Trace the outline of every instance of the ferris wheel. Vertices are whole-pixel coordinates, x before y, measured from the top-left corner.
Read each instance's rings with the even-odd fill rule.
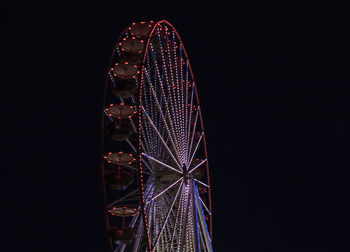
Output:
[[[156,22],[143,22],[133,23],[124,29],[115,46],[106,78],[106,82],[102,123],[102,143],[103,157],[101,162],[105,208],[105,218],[110,250],[115,252],[124,251],[180,251],[212,251],[212,216],[210,179],[205,135],[197,90],[189,59],[182,42],[175,28],[167,20]]]

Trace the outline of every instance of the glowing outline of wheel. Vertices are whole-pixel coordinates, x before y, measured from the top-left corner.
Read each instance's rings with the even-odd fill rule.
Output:
[[[183,232],[181,234],[182,238],[180,244],[176,248],[182,251],[192,250],[200,251],[200,244],[204,244],[205,250],[203,251],[212,251],[211,245],[212,229],[212,219],[211,212],[212,214],[211,201],[211,192],[210,183],[209,168],[207,160],[207,154],[206,141],[204,131],[203,122],[196,85],[194,81],[194,78],[187,54],[180,37],[174,27],[166,20],[163,20],[156,23],[152,24],[153,27],[147,38],[147,42],[145,48],[143,52],[143,58],[142,62],[141,73],[139,70],[136,80],[140,79],[140,82],[138,86],[139,98],[137,103],[134,98],[134,104],[137,109],[138,133],[138,149],[136,150],[138,162],[138,178],[141,200],[140,206],[142,210],[143,216],[143,222],[146,223],[147,245],[150,250],[155,251],[169,251],[164,249],[165,244],[169,243],[167,241],[159,243],[159,240],[161,240],[166,225],[173,208],[176,204],[178,193],[183,190],[183,182],[189,180],[193,181],[192,175],[186,175],[182,174],[180,178],[171,188],[178,184],[181,180],[181,182],[178,188],[178,191],[174,200],[170,211],[168,211],[167,217],[164,221],[165,224],[161,225],[162,227],[159,235],[157,232],[156,239],[149,234],[150,228],[147,224],[151,215],[147,210],[145,206],[150,202],[156,202],[156,199],[149,201],[149,198],[145,204],[145,184],[143,180],[145,174],[142,163],[146,163],[145,158],[150,162],[152,161],[153,163],[158,160],[157,165],[161,164],[161,167],[165,167],[163,162],[141,151],[146,148],[142,146],[142,136],[147,137],[145,133],[148,131],[142,130],[142,125],[144,125],[145,121],[148,121],[148,129],[153,127],[153,131],[156,132],[157,127],[152,124],[154,118],[145,112],[147,108],[150,113],[150,107],[145,108],[146,104],[143,100],[142,94],[147,92],[143,92],[144,86],[148,85],[148,92],[153,94],[154,101],[152,105],[148,105],[153,107],[154,103],[156,103],[156,98],[159,98],[156,93],[149,91],[151,90],[152,82],[151,78],[149,77],[150,73],[150,68],[145,67],[146,61],[149,56],[148,52],[151,47],[153,56],[156,52],[152,45],[152,39],[154,39],[153,35],[157,33],[160,42],[158,46],[160,45],[160,49],[162,56],[165,54],[161,45],[162,39],[160,36],[160,30],[165,29],[172,31],[174,51],[173,49],[173,55],[167,54],[169,57],[169,61],[170,65],[166,66],[164,64],[165,61],[163,56],[162,61],[163,65],[159,67],[161,67],[167,78],[170,76],[166,72],[166,70],[172,71],[171,68],[173,58],[170,57],[174,56],[174,65],[180,62],[175,60],[177,51],[176,46],[176,42],[178,42],[179,53],[183,52],[185,55],[187,70],[186,75],[190,74],[190,78],[192,79],[191,84],[186,90],[186,95],[190,87],[192,89],[191,96],[197,101],[196,104],[197,105],[196,118],[194,125],[196,125],[197,119],[199,116],[201,131],[202,133],[194,152],[196,152],[200,142],[202,138],[203,139],[202,143],[206,159],[202,162],[195,168],[193,170],[188,167],[184,170],[190,170],[192,172],[200,166],[206,162],[206,167],[207,185],[197,180],[197,182],[208,187],[208,191],[209,209],[205,205],[198,193],[198,189],[193,188],[197,188],[195,181],[191,187],[192,183],[185,182],[186,187],[190,187],[193,189],[191,197],[193,197],[193,202],[190,202],[196,210],[190,210],[193,216],[195,214],[198,218],[198,212],[202,212],[199,214],[199,218],[202,218],[199,225],[199,222],[197,219],[197,227],[192,227],[192,230],[187,230],[187,233],[191,231],[192,235],[191,241],[188,243],[185,242]],[[168,139],[172,139],[173,147],[172,149],[174,160],[180,161],[181,158],[182,162],[190,161],[190,156],[192,156],[191,161],[193,160],[194,155],[191,155],[190,151],[193,142],[194,134],[196,130],[191,129],[190,121],[191,116],[188,118],[185,114],[187,110],[187,104],[182,109],[184,118],[180,118],[174,114],[170,114],[170,109],[166,106],[162,109],[158,100],[158,116],[162,117],[163,127],[163,132],[162,136],[158,131],[158,143],[164,135],[164,131],[168,131],[167,132]],[[170,124],[176,124],[185,128],[187,140],[190,140],[191,136],[191,144],[189,147],[190,141],[187,142],[187,153],[185,155],[183,149],[181,156],[179,153],[179,139],[174,139],[181,135],[182,140],[182,147],[186,146],[184,143],[184,136],[175,132],[174,128],[173,126],[171,131],[169,128]],[[171,97],[175,88],[171,91],[169,90],[170,84],[176,85],[177,93],[182,86],[182,92],[186,89],[184,84],[178,84],[178,79],[174,80],[172,75],[172,80],[166,81],[168,86],[168,96],[164,96],[164,91],[162,95],[159,96],[163,97],[163,102],[168,105],[175,106],[175,100],[172,104]],[[204,217],[204,212],[202,207],[197,207],[197,204],[204,206],[209,214],[210,238],[206,226],[207,224],[205,220],[203,221],[202,214]],[[111,63],[113,63],[113,58],[115,62],[115,52],[118,51],[118,44],[121,39],[128,32],[126,28],[118,40],[112,56]],[[108,84],[113,78],[110,71],[109,71],[106,77],[106,84],[105,95],[104,102],[106,99],[106,93],[108,88]],[[153,71],[160,57],[160,56],[154,58]],[[115,249],[117,251],[123,251],[125,248],[125,246],[121,245]],[[170,41],[167,38],[167,48],[169,52],[171,51],[169,45]],[[206,232],[208,233],[204,234],[204,228],[198,226],[203,224],[204,221]],[[162,192],[160,196],[159,195],[160,193],[156,195],[159,201],[162,195],[166,193]],[[180,209],[180,202],[181,198],[180,197],[176,208]],[[107,213],[106,216],[106,224],[109,228],[109,224]],[[159,77],[159,72],[158,74],[159,84],[163,86],[162,81]],[[174,99],[180,100],[180,97],[175,94]],[[101,169],[102,177],[104,173],[103,163]],[[174,233],[173,231],[172,240],[170,246],[172,246],[174,238]],[[169,114],[169,117],[166,117],[160,113],[165,113]],[[194,233],[193,229],[196,229],[198,234],[196,235],[192,233]],[[163,151],[165,146],[166,144],[163,138]],[[160,226],[154,225],[153,230],[158,228]],[[104,126],[104,119],[102,119],[102,130]],[[175,231],[177,227],[180,230],[180,225],[175,226]],[[198,243],[194,241],[196,239],[192,237],[197,237]],[[169,158],[171,154],[170,150],[167,157]],[[148,75],[147,79],[145,82],[145,75]],[[188,96],[186,96],[186,103],[188,102]],[[168,32],[164,35],[168,38]],[[190,81],[186,81],[186,87],[189,82]],[[178,122],[173,123],[171,119]],[[132,147],[132,144],[129,140],[128,142]],[[178,73],[176,72],[176,78],[178,77]],[[183,76],[181,74],[181,80],[183,80]],[[186,203],[182,203],[184,208]],[[176,71],[179,70],[176,65]],[[182,94],[182,99],[184,97],[183,92]],[[172,165],[171,168],[176,170]],[[103,185],[104,189],[105,194],[105,185]],[[183,68],[181,64],[181,72]],[[149,162],[149,166],[153,167]],[[186,229],[189,225],[185,225]],[[151,61],[148,58],[148,63]],[[186,117],[189,122],[186,122]],[[167,189],[167,194],[170,189]],[[192,100],[191,102],[191,109],[192,107]],[[162,243],[164,246],[159,245]],[[166,103],[165,100],[169,100]],[[181,124],[183,122],[187,124]],[[185,133],[183,129],[182,133]],[[148,134],[151,134],[149,130]],[[188,208],[187,204],[185,208]],[[181,55],[181,60],[183,59]],[[193,97],[195,93],[195,98]],[[181,168],[186,168],[182,166]],[[153,191],[151,189],[149,192]],[[181,197],[182,197],[183,193],[182,192]],[[162,101],[162,98],[159,100]],[[120,100],[123,102],[123,99]],[[181,233],[179,230],[178,233]],[[154,86],[152,89],[154,90]],[[186,125],[188,125],[187,129]],[[135,150],[135,146],[133,149]],[[162,171],[158,173],[162,173]],[[179,210],[176,212],[180,212]],[[174,246],[172,249],[174,250]],[[185,103],[181,104],[184,105]],[[112,66],[112,64],[109,65]],[[157,79],[157,77],[154,78]],[[157,85],[157,83],[154,84]],[[174,110],[174,108],[171,109]],[[189,164],[186,165],[189,166]],[[187,212],[188,215],[188,209]]]

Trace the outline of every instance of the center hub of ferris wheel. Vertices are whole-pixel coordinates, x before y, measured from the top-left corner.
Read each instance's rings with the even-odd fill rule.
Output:
[[[184,164],[183,165],[183,174],[182,172],[183,176],[184,182],[187,187],[189,180],[193,179],[193,174],[191,173],[189,173],[189,171],[188,167]]]

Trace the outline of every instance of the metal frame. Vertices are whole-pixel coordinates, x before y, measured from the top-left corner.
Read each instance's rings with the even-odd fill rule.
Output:
[[[133,251],[145,250],[150,251],[200,251],[201,245],[205,247],[205,251],[212,251],[212,220],[211,191],[206,142],[200,105],[196,85],[187,54],[180,37],[174,27],[165,19],[154,24],[146,40],[141,69],[136,79],[138,88],[138,98],[133,97],[119,101],[132,103],[137,113],[135,117],[130,119],[137,137],[133,140],[127,139],[127,143],[135,154],[137,161],[137,168],[129,165],[124,167],[138,170],[137,189],[110,202],[106,202],[106,206],[110,207],[117,203],[124,202],[130,195],[134,195],[138,191],[140,199],[138,209],[142,214],[142,218],[137,213],[128,224],[131,228],[139,223],[137,234],[133,247]],[[197,185],[207,187],[209,206],[205,205],[198,192]],[[205,182],[194,178],[193,172],[197,169],[201,169],[206,163]],[[200,153],[199,148],[206,158],[194,167],[190,167],[194,157]],[[109,71],[106,77],[105,100],[109,84],[116,85]],[[127,245],[123,244],[115,246],[111,244],[110,251],[124,251]],[[114,49],[110,65],[118,58],[118,42]],[[195,144],[194,136],[199,124],[201,135]],[[130,36],[127,27],[117,41]],[[110,227],[109,217],[106,210],[106,229]],[[102,147],[103,145],[103,129],[104,125],[102,120]],[[101,173],[103,179],[104,171],[102,162]],[[103,181],[104,196],[106,194],[106,187]],[[192,118],[194,104],[197,108]],[[209,220],[208,224],[204,217],[206,213]],[[146,247],[141,244],[146,242]],[[103,113],[103,117],[108,116]]]

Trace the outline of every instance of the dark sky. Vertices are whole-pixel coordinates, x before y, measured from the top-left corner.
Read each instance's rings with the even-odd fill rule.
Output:
[[[214,251],[250,252],[273,251],[280,252],[349,251],[349,196],[347,189],[349,182],[349,112],[348,108],[350,90],[349,17],[350,5],[346,0],[335,6],[313,1],[302,4],[292,1],[237,1],[233,4],[220,4],[216,1],[204,4],[199,1],[183,4],[172,1],[156,4],[135,2],[108,4],[59,5],[48,1],[47,5],[15,3],[2,11],[4,51],[9,58],[7,65],[11,67],[11,79],[2,84],[16,88],[8,95],[9,113],[16,117],[15,132],[9,145],[15,152],[7,173],[9,204],[8,251],[51,251],[102,252],[106,250],[99,168],[99,123],[102,100],[104,76],[114,43],[124,27],[134,21],[167,19],[176,27],[188,52],[198,87],[205,122],[213,189]]]

